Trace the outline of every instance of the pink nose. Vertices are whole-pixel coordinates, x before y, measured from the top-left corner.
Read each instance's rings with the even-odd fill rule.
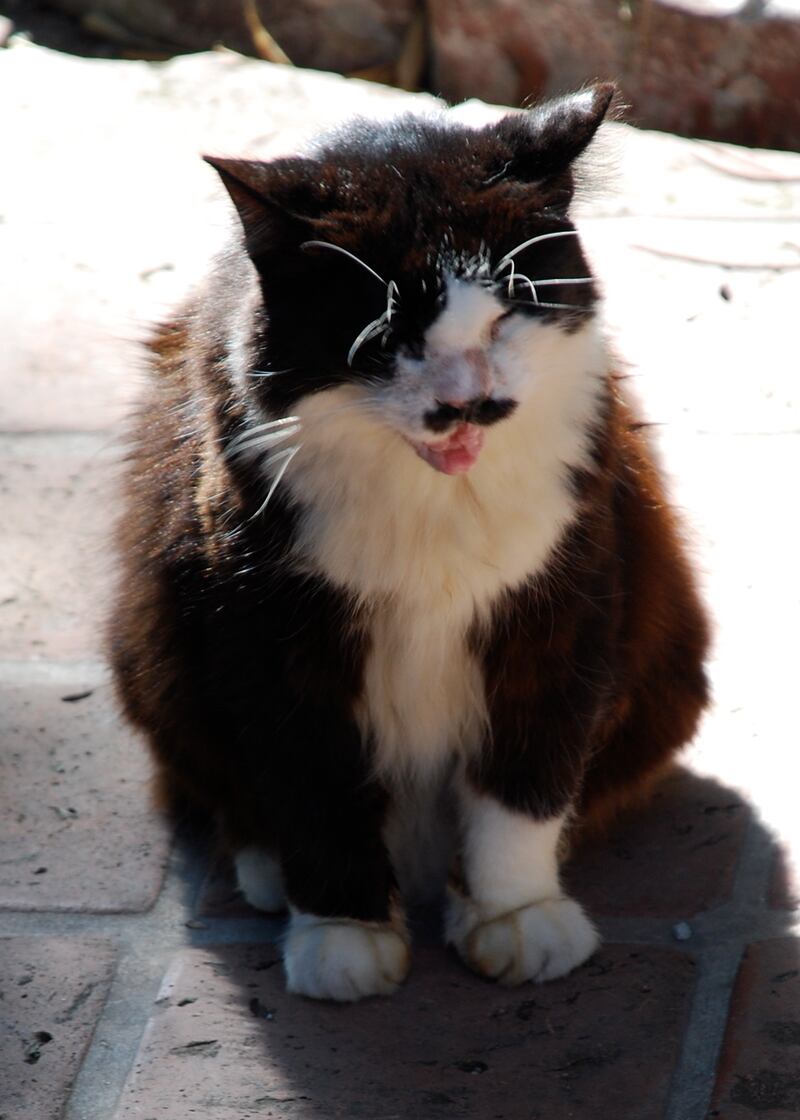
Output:
[[[489,361],[484,351],[476,348],[460,352],[431,356],[430,363],[434,391],[437,402],[456,408],[461,408],[475,399],[489,396],[493,387]]]

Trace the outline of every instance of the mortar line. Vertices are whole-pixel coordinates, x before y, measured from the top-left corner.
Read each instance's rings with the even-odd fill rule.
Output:
[[[665,1120],[703,1120],[709,1110],[728,1021],[734,983],[746,946],[765,937],[785,935],[791,923],[789,915],[781,911],[769,912],[765,907],[770,869],[775,850],[775,841],[754,813],[743,835],[729,901],[702,918],[701,944],[697,954],[698,974],[688,1019],[683,1035],[680,1058],[673,1074]]]
[[[698,974],[686,1026],[683,1033],[680,1057],[673,1073],[668,1104],[663,1120],[703,1120],[707,1115],[715,1082],[718,1063],[727,1025],[732,988],[744,949],[744,945],[740,940],[721,947],[711,947],[697,955]]]
[[[188,852],[177,843],[173,847],[162,890],[154,907],[138,920],[130,915],[116,925],[118,958],[105,1003],[74,1081],[64,1113],[64,1120],[109,1120],[114,1115],[125,1084],[133,1068],[145,1029],[153,1014],[156,996],[170,961],[185,945],[187,938],[186,921],[205,872],[205,861],[196,853]]]

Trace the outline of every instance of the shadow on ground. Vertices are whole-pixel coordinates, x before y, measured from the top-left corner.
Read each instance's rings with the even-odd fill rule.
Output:
[[[717,935],[723,944],[734,898],[735,871],[752,811],[735,791],[681,768],[663,784],[647,811],[622,821],[609,839],[575,856],[565,875],[571,889],[597,917],[630,918],[629,929],[645,936],[606,944],[590,962],[563,980],[508,990],[476,978],[430,936],[429,922],[417,939],[412,976],[396,996],[345,1006],[317,1003],[286,995],[275,927],[249,911],[220,867],[210,873],[196,910],[209,938],[232,922],[250,925],[249,943],[207,944],[187,952],[169,990],[163,993],[161,1014],[146,1039],[120,1115],[134,1115],[138,1092],[150,1101],[154,1077],[175,1087],[159,1117],[177,1120],[188,1106],[223,1120],[249,1115],[310,1120],[464,1117],[485,1120],[594,1120],[601,1113],[619,1120],[655,1120],[665,1116],[692,1009],[699,960],[710,941],[690,932],[693,917],[721,907]],[[735,1108],[717,1115],[749,1117],[749,1106],[735,1103],[766,1092],[776,1109],[795,1092],[779,1071],[761,1069],[760,1079],[737,1075],[736,1037],[730,1037],[724,1052]],[[679,922],[689,923],[690,939],[679,944],[671,934]],[[773,843],[760,824],[747,840]],[[792,984],[799,973],[784,969]]]

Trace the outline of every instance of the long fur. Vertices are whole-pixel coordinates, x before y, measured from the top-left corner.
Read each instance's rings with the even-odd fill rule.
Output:
[[[358,124],[292,161],[213,160],[238,210],[243,230],[205,284],[152,342],[154,377],[136,424],[119,540],[123,574],[111,628],[112,657],[122,706],[150,738],[165,801],[210,815],[238,859],[243,889],[257,902],[288,896],[293,915],[286,953],[292,990],[344,1000],[394,989],[408,965],[399,889],[420,876],[411,836],[425,837],[426,861],[455,871],[450,923],[454,941],[472,968],[517,979],[550,977],[579,963],[597,940],[577,903],[536,895],[537,881],[558,892],[557,860],[565,829],[596,825],[648,786],[693,732],[706,700],[707,624],[647,436],[620,388],[602,335],[597,288],[569,217],[573,166],[602,120],[611,92],[602,86],[476,131],[412,117],[391,125]],[[452,852],[438,825],[453,816]],[[565,939],[557,954],[544,950],[561,929]],[[508,918],[495,894],[506,882]],[[358,984],[342,979],[357,960]]]

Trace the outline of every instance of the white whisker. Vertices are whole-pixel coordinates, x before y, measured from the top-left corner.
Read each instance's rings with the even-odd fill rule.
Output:
[[[356,255],[340,246],[334,244],[321,241],[312,240],[302,243],[301,250],[309,247],[326,248],[338,252],[348,257],[358,264],[383,284],[388,284],[379,274]]]
[[[269,458],[263,466],[267,466],[281,459],[285,460],[277,472],[271,484],[265,499],[261,505],[252,516],[249,520],[252,520],[260,515],[267,507],[273,495],[284,475],[290,463],[302,446],[302,443],[295,446],[277,453]]]
[[[512,261],[513,257],[527,248],[542,241],[568,236],[578,236],[578,231],[573,229],[542,234],[524,241],[506,254],[498,263],[493,273],[494,278],[509,263]]]
[[[529,286],[533,303],[538,305],[540,302],[535,284],[527,275],[513,272],[513,261],[512,263],[512,279],[516,279]],[[540,283],[536,280],[536,284]]]
[[[395,293],[399,295],[399,291],[395,282],[392,279],[387,286],[387,298],[386,319],[387,323],[390,323],[397,301]]]
[[[251,426],[242,431],[229,442],[226,449],[226,455],[236,454],[241,444],[252,442],[254,438],[266,433],[277,431],[298,425],[300,421],[299,416],[288,416],[271,420],[257,425]]]
[[[507,286],[507,298],[511,299],[515,274],[515,268],[513,260],[509,260],[509,262],[511,269],[508,279]]]
[[[594,277],[574,277],[572,278],[553,278],[541,280],[537,280],[536,284],[540,286],[551,285],[577,284],[590,283],[594,282]]]
[[[248,439],[241,437],[228,449],[227,454],[231,456],[255,452],[257,454],[297,434],[303,428],[299,423],[276,431],[258,434],[254,434]]]
[[[581,305],[560,303],[539,301],[534,305],[530,302],[525,300],[513,300],[510,302],[529,307],[533,306],[546,309],[561,309],[577,311],[585,311],[588,309]]]
[[[294,372],[290,369],[285,369],[283,370],[273,370],[269,371],[255,370],[248,374],[249,377],[258,378],[267,378],[291,372]]]
[[[386,328],[388,324],[386,320],[386,311],[380,317],[367,324],[358,335],[351,346],[347,356],[347,362],[348,366],[352,366],[352,362],[358,350],[363,344]]]

